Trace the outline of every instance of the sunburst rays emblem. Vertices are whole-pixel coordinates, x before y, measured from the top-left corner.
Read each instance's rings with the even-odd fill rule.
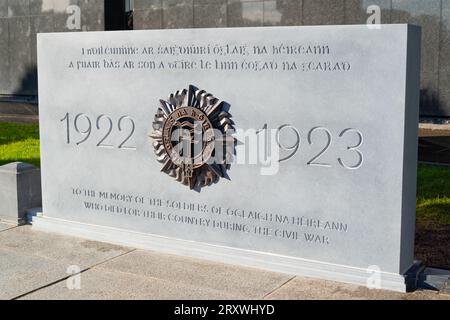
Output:
[[[183,89],[171,94],[167,100],[160,100],[160,105],[156,112],[150,136],[153,140],[153,146],[157,159],[162,165],[162,171],[174,178],[179,182],[193,189],[199,190],[203,187],[216,183],[222,178],[228,178],[227,172],[230,168],[235,151],[236,139],[232,136],[234,132],[234,125],[229,112],[229,104],[216,98],[211,94],[190,84],[189,89]]]

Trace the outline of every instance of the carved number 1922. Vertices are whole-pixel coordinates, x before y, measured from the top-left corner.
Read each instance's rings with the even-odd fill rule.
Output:
[[[120,133],[125,132],[119,145],[113,145],[107,142],[114,130],[114,123],[111,117],[103,114],[96,118],[95,123],[95,127],[97,131],[101,132],[101,137],[97,142],[95,146],[105,148],[113,148],[133,150],[137,148],[129,144],[130,141],[135,131],[135,122],[130,116],[124,116],[120,117],[117,122],[117,128]],[[64,117],[60,121],[65,124],[66,136],[66,143],[70,145],[72,138],[72,127],[79,139],[74,143],[78,146],[88,141],[93,131],[93,122],[89,116],[83,113],[78,113],[73,119],[73,123],[70,113],[66,113]]]

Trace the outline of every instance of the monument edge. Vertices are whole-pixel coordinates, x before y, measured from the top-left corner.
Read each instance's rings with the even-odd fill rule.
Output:
[[[399,272],[406,272],[413,265],[414,255],[416,212],[417,165],[419,109],[420,76],[421,60],[421,28],[413,25],[407,25],[406,79],[405,86],[404,139],[403,147],[402,198],[401,220],[400,259]]]

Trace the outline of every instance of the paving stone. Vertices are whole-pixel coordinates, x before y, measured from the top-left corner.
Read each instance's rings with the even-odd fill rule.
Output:
[[[330,281],[326,281],[300,277],[296,277],[266,297],[268,299],[312,299],[342,300],[359,299],[382,300],[386,299],[391,300],[450,300],[450,296],[442,295],[434,291],[416,291],[412,293],[401,293],[382,290],[377,290],[350,284],[346,284]]]
[[[222,291],[209,289],[197,286],[190,286],[180,283],[151,278],[129,273],[119,272],[113,272],[102,269],[95,268],[81,274],[80,290],[69,290],[66,281],[61,282],[57,284],[43,289],[24,297],[24,299],[61,299],[65,300],[76,299],[145,299],[172,299],[177,300],[200,299],[245,299],[244,295],[229,295]]]
[[[39,288],[62,278],[66,277],[67,266],[52,260],[32,255],[25,255],[12,250],[7,250],[0,248],[0,299],[12,299],[18,296]],[[0,233],[6,234],[8,231]]]
[[[151,252],[147,252],[138,250],[126,255],[112,260],[99,266],[98,268],[113,271],[125,272],[147,277],[160,279],[166,281],[185,285],[202,287],[206,290],[216,290],[221,291],[228,295],[237,296],[241,295],[250,298],[260,299],[269,293],[278,288],[294,276],[249,268],[240,267],[207,261]]]
[[[372,290],[360,286],[300,277],[293,278],[288,275],[206,261],[147,251],[135,250],[98,242],[34,231],[28,226],[16,227],[8,230],[11,225],[0,222],[0,299],[22,298],[27,299],[253,299],[400,299],[408,300],[417,299],[450,299],[450,295],[433,291],[419,291],[405,294],[380,290]],[[80,290],[69,290],[68,285],[73,279],[67,280],[70,265],[77,265],[86,270],[80,275]]]
[[[90,267],[94,265],[130,251],[131,249],[109,244],[82,239],[41,232],[33,231],[30,226],[23,226],[0,233],[0,249],[8,250],[26,256],[35,256],[45,258],[63,264],[67,267],[71,265],[76,265],[82,268]]]
[[[15,225],[7,223],[4,223],[0,221],[0,232],[10,229],[15,227]]]

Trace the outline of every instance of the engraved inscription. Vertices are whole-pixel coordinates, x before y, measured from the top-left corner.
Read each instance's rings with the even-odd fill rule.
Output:
[[[279,162],[287,161],[293,158],[297,154],[300,149],[301,141],[301,132],[295,127],[289,124],[283,124],[276,131],[276,142],[280,150],[289,152],[286,156],[280,157]],[[338,155],[337,158],[338,163],[344,168],[350,170],[359,169],[363,164],[364,160],[364,156],[360,148],[363,144],[363,135],[361,131],[354,128],[346,128],[339,133],[338,138],[343,138],[352,135],[357,138],[357,142],[350,146],[346,145],[346,149],[348,153],[352,153],[355,155],[349,155],[348,159],[355,159],[352,164],[349,160],[344,160],[344,155]],[[329,152],[333,142],[332,133],[328,128],[322,127],[314,127],[308,131],[306,138],[307,141],[310,146],[314,145],[314,141],[313,136],[319,136],[321,132],[326,139],[324,145],[319,152],[312,157],[306,164],[310,166],[325,167],[332,167],[331,163],[326,163],[318,160],[326,153]],[[289,130],[294,137],[295,142],[290,145],[282,141],[281,132]],[[268,127],[266,123],[265,125],[255,133],[262,134],[268,135]]]
[[[114,135],[114,123],[112,118],[104,114],[102,114],[95,119],[95,128],[101,135],[101,137],[95,145],[100,148],[114,148],[132,150],[136,150],[136,147],[132,145],[127,145],[133,137],[135,132],[135,121],[129,116],[122,116],[117,122],[117,134],[124,132],[126,135],[122,142],[116,146],[115,146],[106,142]],[[66,144],[71,144],[72,138],[72,130],[81,138],[74,144],[78,146],[90,140],[93,131],[93,127],[91,117],[83,113],[76,114],[72,123],[70,113],[66,113],[64,117],[60,121],[65,126]],[[128,120],[129,125],[125,125],[126,120]]]
[[[310,165],[327,167],[331,167],[331,165],[327,163],[322,163],[316,162],[329,148],[332,142],[332,136],[330,132],[327,128],[319,127],[314,127],[308,134],[308,142],[311,146],[313,143],[312,137],[314,132],[319,131],[319,130],[325,132],[327,139],[327,141],[325,147],[315,156],[306,164]]]
[[[349,231],[349,224],[343,221],[327,219],[322,219],[306,212],[297,216],[276,212],[268,212],[264,210],[241,208],[195,202],[188,202],[172,199],[168,199],[133,193],[122,193],[78,187],[72,187],[71,192],[74,200],[79,202],[80,209],[97,214],[119,215],[141,220],[145,223],[178,224],[187,225],[194,227],[210,229],[216,232],[233,233],[240,233],[249,236],[265,237],[287,241],[292,241],[306,245],[331,245],[336,236],[345,236]]]

